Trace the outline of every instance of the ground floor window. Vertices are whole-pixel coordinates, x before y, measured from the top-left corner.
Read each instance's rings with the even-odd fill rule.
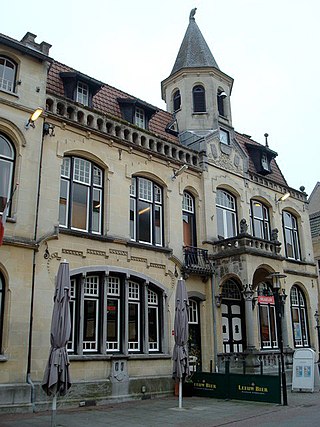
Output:
[[[290,294],[291,312],[294,346],[297,347],[309,347],[309,343],[307,321],[307,313],[306,308],[305,297],[302,291],[297,285],[292,287]]]
[[[273,293],[270,287],[265,283],[260,283],[257,290],[258,294],[258,304],[260,335],[260,341],[262,349],[267,349],[278,348],[278,342],[276,322],[276,316],[275,303]]]
[[[155,285],[145,282],[138,278],[132,277],[128,278],[122,274],[107,275],[99,272],[85,276],[80,276],[71,277],[71,297],[70,304],[72,323],[70,339],[68,343],[68,352],[76,354],[95,353],[99,354],[126,353],[143,353],[160,352],[163,327],[163,318],[162,313],[164,292]]]
[[[3,327],[4,309],[4,302],[5,288],[5,284],[4,279],[0,271],[0,355],[2,352],[2,337]]]

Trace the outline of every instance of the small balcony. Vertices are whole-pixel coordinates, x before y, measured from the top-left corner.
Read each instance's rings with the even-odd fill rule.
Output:
[[[273,240],[271,241],[258,238],[250,235],[246,233],[230,238],[221,240],[212,243],[213,245],[213,253],[209,258],[216,259],[238,255],[244,254],[248,254],[267,257],[270,258],[282,258],[280,254],[281,248],[281,243],[277,240]]]
[[[184,256],[184,262],[182,268],[182,272],[187,275],[192,275],[190,274],[206,277],[210,276],[214,271],[214,266],[213,262],[209,260],[208,250],[190,246],[186,246],[183,248]]]

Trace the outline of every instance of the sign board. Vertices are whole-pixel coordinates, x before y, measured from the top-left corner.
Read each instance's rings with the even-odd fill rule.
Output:
[[[295,391],[306,391],[313,392],[316,384],[317,388],[319,385],[319,373],[318,366],[316,363],[316,354],[313,349],[307,348],[295,350],[293,358],[293,367],[292,390]]]
[[[281,397],[280,376],[261,375],[233,374],[211,373],[197,372],[192,376],[194,388],[194,395],[197,396],[244,400],[277,403],[281,403]]]
[[[258,296],[258,303],[263,304],[274,304],[274,297],[272,296]]]

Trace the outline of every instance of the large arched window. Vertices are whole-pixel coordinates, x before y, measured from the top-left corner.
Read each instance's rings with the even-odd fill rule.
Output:
[[[14,92],[16,76],[16,64],[11,60],[10,59],[3,56],[0,56],[0,89],[5,90],[10,92]]]
[[[294,345],[296,347],[309,347],[309,337],[307,323],[307,312],[305,298],[303,293],[298,286],[294,285],[291,289],[290,294],[291,312],[293,333]]]
[[[251,222],[253,235],[256,237],[267,240],[270,240],[270,228],[269,213],[268,209],[264,204],[259,201],[255,200],[251,200]]]
[[[216,197],[217,221],[217,231],[218,237],[226,239],[232,237],[236,236],[237,232],[236,213],[236,200],[231,194],[224,190],[218,189]]]
[[[299,240],[297,222],[296,217],[287,211],[283,211],[282,215],[283,217],[283,226],[285,242],[286,256],[292,259],[300,260],[300,253]]]
[[[180,91],[178,90],[176,90],[173,95],[173,112],[174,112],[178,111],[181,107],[181,98]]]
[[[0,134],[0,213],[3,213],[5,207],[12,193],[12,187],[14,167],[15,156],[15,152],[12,143],[2,134]]]
[[[163,199],[162,188],[149,179],[138,177],[133,177],[130,188],[130,228],[131,240],[137,241],[137,242],[159,246],[163,246]]]
[[[276,320],[276,313],[274,296],[271,287],[266,283],[260,283],[257,290],[258,296],[259,321],[260,331],[260,340],[262,349],[267,349],[278,348],[278,342]]]
[[[183,194],[182,208],[183,228],[183,242],[184,246],[196,246],[196,233],[195,210],[195,206],[194,199],[190,193],[185,191]]]
[[[153,353],[162,351],[163,325],[163,315],[164,293],[155,284],[145,282],[137,278],[115,273],[107,276],[103,271],[85,275],[71,277],[71,297],[70,304],[72,323],[70,338],[67,348],[69,352],[76,354],[96,353],[101,354]]]
[[[193,112],[195,113],[206,112],[206,108],[205,91],[204,87],[202,85],[198,85],[194,87],[192,92],[193,96]]]
[[[2,352],[2,342],[3,330],[4,310],[4,306],[5,288],[5,284],[4,279],[0,271],[0,355]]]
[[[97,234],[102,234],[102,217],[103,195],[103,171],[93,163],[87,160],[77,157],[65,157],[61,169],[60,193],[59,216],[59,226],[92,233]]]

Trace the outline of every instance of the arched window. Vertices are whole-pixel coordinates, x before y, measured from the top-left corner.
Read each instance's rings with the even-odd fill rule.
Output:
[[[283,226],[285,242],[286,256],[292,259],[300,260],[300,253],[299,240],[297,222],[296,217],[287,211],[283,211],[282,215],[283,217]]]
[[[77,157],[65,157],[61,169],[60,193],[59,216],[59,223],[61,227],[70,228],[76,230],[98,234],[102,234],[102,217],[103,195],[103,171],[93,163],[87,160]]]
[[[164,292],[150,282],[147,287],[145,282],[132,277],[127,278],[124,274],[117,274],[107,275],[103,272],[92,272],[85,275],[71,277],[71,293],[70,305],[72,321],[72,328],[67,348],[69,352],[76,354],[95,353],[103,354],[122,353],[150,353],[162,351],[163,317]]]
[[[223,90],[219,90],[217,94],[217,99],[218,111],[220,116],[225,116],[225,108],[224,101],[227,95],[226,94]]]
[[[290,294],[291,312],[293,333],[294,345],[296,347],[309,347],[309,343],[307,315],[306,304],[304,294],[298,286],[294,285],[291,289]]]
[[[10,92],[14,92],[16,76],[16,64],[11,60],[3,56],[0,56],[0,89],[5,90]]]
[[[259,201],[255,200],[251,200],[251,222],[253,235],[256,237],[267,240],[270,240],[270,231],[269,210],[265,205]]]
[[[206,112],[206,108],[205,91],[204,87],[202,85],[198,85],[193,88],[193,112],[195,113]]]
[[[236,236],[237,232],[236,217],[236,202],[234,197],[229,193],[224,190],[218,189],[216,198],[217,220],[217,229],[218,237],[226,239],[232,237]]]
[[[174,112],[178,111],[181,107],[181,98],[180,91],[178,90],[176,90],[173,95],[173,110]]]
[[[163,201],[162,188],[149,179],[138,177],[133,177],[130,188],[130,228],[131,240],[137,241],[137,242],[159,246],[163,246]]]
[[[4,307],[5,289],[5,284],[4,279],[0,271],[0,355],[2,352],[2,343],[3,331],[4,311]]]
[[[190,193],[185,191],[183,194],[182,208],[183,228],[183,242],[184,246],[196,246],[196,227],[195,216],[194,199]]]
[[[278,342],[276,322],[276,314],[274,296],[271,287],[266,283],[260,283],[257,290],[258,296],[259,321],[260,329],[260,334],[261,348],[263,349],[278,348]]]
[[[15,152],[12,143],[2,134],[0,134],[0,213],[3,213],[7,203],[11,196],[12,192],[12,187],[14,167],[15,156]]]

